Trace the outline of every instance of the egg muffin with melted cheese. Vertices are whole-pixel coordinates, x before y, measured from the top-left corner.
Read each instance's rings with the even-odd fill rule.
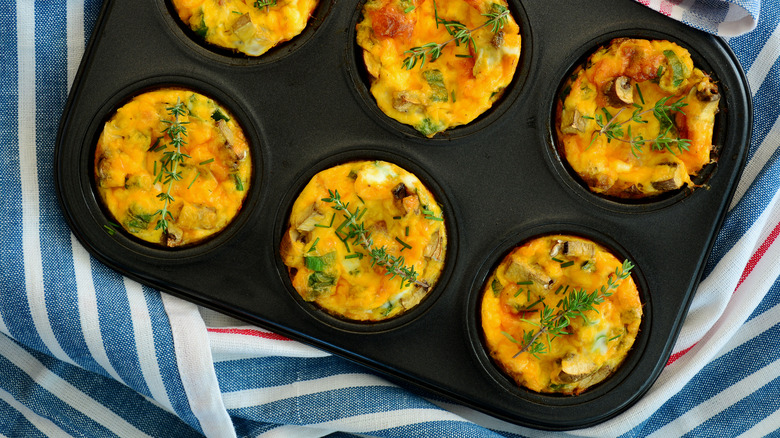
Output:
[[[371,91],[381,111],[399,122],[410,125],[428,138],[449,128],[469,123],[490,108],[511,82],[520,56],[521,40],[519,29],[504,0],[367,0],[363,9],[363,19],[357,26],[357,42],[363,50],[363,57],[371,82]]]
[[[694,66],[689,52],[675,43],[667,41],[620,38],[599,49],[566,80],[557,107],[557,127],[558,148],[572,168],[594,193],[620,198],[645,198],[678,189],[686,185],[692,189],[697,186],[692,180],[712,159],[712,141],[715,117],[719,110],[720,95],[717,86],[707,74]]]
[[[630,274],[632,264],[620,261],[606,249],[592,241],[571,235],[551,235],[533,239],[512,250],[491,274],[484,288],[481,306],[481,323],[487,348],[494,361],[519,385],[540,393],[578,394],[608,377],[620,366],[635,341],[642,317],[642,307],[637,288]]]
[[[290,212],[289,227],[283,235],[280,251],[294,287],[304,300],[314,303],[331,314],[344,319],[356,321],[380,321],[400,315],[418,305],[434,286],[442,273],[447,245],[447,236],[442,210],[431,193],[416,176],[394,164],[382,161],[362,161],[343,164],[325,170],[315,175],[298,196]]]
[[[141,240],[170,247],[194,244],[220,231],[229,224],[239,211],[248,191],[252,167],[251,154],[243,131],[233,116],[215,101],[201,94],[181,89],[160,89],[138,95],[118,109],[105,124],[97,143],[94,159],[94,172],[97,190],[106,208],[124,230]]]
[[[237,51],[252,56],[259,56],[278,44],[289,40],[298,35],[304,30],[311,15],[318,4],[317,0],[172,0],[173,5],[183,23],[207,42],[220,47]]]

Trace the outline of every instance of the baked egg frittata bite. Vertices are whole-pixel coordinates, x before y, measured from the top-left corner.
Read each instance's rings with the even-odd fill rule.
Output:
[[[641,198],[654,196],[686,186],[692,189],[697,185],[691,180],[711,161],[713,131],[720,98],[718,87],[708,75],[694,65],[689,52],[671,41],[619,38],[600,48],[566,80],[557,106],[556,125],[559,151],[572,168],[594,193],[620,198]]]
[[[430,137],[449,128],[469,123],[490,108],[501,96],[513,78],[520,56],[521,40],[519,29],[504,0],[367,0],[363,8],[363,20],[357,24],[357,41],[362,50],[364,62],[370,77],[370,88],[379,108],[389,117],[413,127],[423,135]]]
[[[118,109],[105,124],[97,143],[94,159],[94,172],[97,190],[105,207],[124,230],[141,240],[169,247],[191,245],[217,233],[230,223],[239,211],[248,191],[252,168],[252,159],[244,132],[230,113],[213,100],[201,94],[181,89],[161,89],[140,94]]]
[[[642,317],[642,306],[637,288],[630,274],[633,265],[629,261],[622,262],[606,249],[590,240],[568,235],[552,235],[532,239],[510,252],[490,275],[484,288],[481,305],[481,324],[488,352],[496,364],[519,385],[537,392],[576,395],[607,378],[621,365],[636,339]]]
[[[290,214],[289,225],[282,239],[280,254],[296,290],[305,301],[313,302],[332,315],[352,321],[380,321],[400,315],[418,305],[434,286],[442,273],[447,245],[447,233],[441,209],[431,193],[416,176],[394,164],[383,161],[357,161],[332,167],[316,174],[304,188],[294,203]]]
[[[300,34],[306,26],[311,15],[318,4],[318,0],[171,0],[179,17],[193,32],[210,44],[243,53],[252,56],[259,56],[278,44],[291,39]]]

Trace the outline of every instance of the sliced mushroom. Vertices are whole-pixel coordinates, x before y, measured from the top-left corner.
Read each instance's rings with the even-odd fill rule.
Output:
[[[164,244],[169,247],[174,247],[178,246],[182,244],[183,236],[183,231],[179,228],[169,222],[167,229],[162,236]]]
[[[394,109],[401,112],[407,112],[415,106],[420,105],[422,101],[417,93],[413,93],[408,91],[399,91],[394,94],[392,104]]]
[[[632,197],[642,195],[642,191],[641,189],[642,185],[641,183],[639,184],[632,184],[627,188],[623,190],[623,194],[624,194],[629,197]]]
[[[296,254],[294,242],[299,242],[302,236],[297,230],[290,228],[284,235],[281,242],[280,249],[280,255],[287,265],[293,264],[292,262],[288,263],[289,258]]]
[[[578,257],[593,258],[595,255],[595,245],[590,242],[570,241],[558,240],[551,250],[550,255],[552,258],[560,254],[572,257]]]
[[[573,353],[569,353],[561,360],[561,371],[558,377],[559,380],[564,383],[570,383],[582,380],[590,376],[598,370],[596,364],[591,361],[585,360],[579,355]]]
[[[585,131],[587,121],[576,108],[572,110],[564,110],[562,114],[561,127],[561,132],[565,134],[574,134]]]
[[[408,196],[408,191],[404,183],[401,182],[392,189],[391,191],[395,200],[400,201],[405,197]]]
[[[712,82],[708,80],[703,80],[697,84],[696,89],[696,95],[697,99],[703,102],[715,102],[720,100],[720,96],[717,85]]]
[[[499,31],[497,32],[496,32],[491,40],[491,45],[497,49],[504,45],[504,35],[503,31]]]
[[[252,22],[249,14],[245,13],[238,18],[234,23],[232,27],[233,33],[243,40],[247,40],[255,34],[256,30],[255,26]]]
[[[426,247],[424,251],[424,257],[429,258],[435,261],[440,262],[442,261],[443,243],[443,239],[438,229],[431,237],[431,239]]]
[[[630,78],[626,76],[620,76],[610,81],[605,84],[604,91],[605,96],[608,102],[611,106],[618,107],[625,106],[633,104],[633,89]]]
[[[682,182],[679,177],[676,175],[672,177],[667,179],[652,182],[652,187],[656,190],[664,192],[667,191],[674,190],[682,186]]]
[[[513,260],[509,267],[507,267],[504,275],[509,281],[516,282],[531,280],[536,284],[540,285],[545,289],[549,289],[555,281],[550,276],[546,274],[542,267],[537,264],[531,265],[524,261]]]
[[[225,145],[224,150],[226,154],[226,163],[232,171],[238,169],[239,163],[242,160],[246,157],[246,151],[237,152],[234,146],[235,140],[234,134],[225,121],[220,119],[216,123],[216,125],[225,140]]]
[[[297,230],[302,233],[307,233],[313,231],[316,225],[326,217],[324,215],[315,209],[314,205],[310,205],[306,219],[298,225],[296,227]]]

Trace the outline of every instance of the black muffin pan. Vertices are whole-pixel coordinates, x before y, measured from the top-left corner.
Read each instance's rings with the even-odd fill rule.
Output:
[[[501,100],[475,121],[429,139],[383,115],[370,95],[355,32],[362,1],[322,0],[302,35],[258,58],[249,58],[205,45],[179,24],[169,3],[163,0],[105,1],[72,89],[57,138],[55,178],[63,214],[77,238],[101,262],[142,283],[350,359],[398,381],[410,383],[510,422],[543,429],[571,429],[597,424],[625,410],[648,390],[666,363],[743,167],[752,125],[750,94],[743,72],[725,41],[682,25],[631,0],[509,1],[510,9],[521,27],[522,54],[515,78]],[[673,40],[690,51],[696,65],[714,76],[722,96],[714,137],[718,162],[708,170],[703,186],[692,191],[686,188],[652,200],[622,202],[592,194],[559,158],[554,143],[554,107],[563,80],[589,53],[617,36]],[[332,165],[362,159],[390,161],[418,175],[441,202],[450,239],[442,279],[420,306],[393,320],[371,324],[342,321],[301,300],[292,286],[278,250],[292,202],[312,175]],[[479,298],[488,274],[510,250],[527,239],[549,233],[570,233],[593,239],[637,265],[632,273],[641,291],[645,315],[637,341],[622,367],[612,377],[578,396],[541,395],[516,386],[487,356],[480,333]],[[143,243],[124,232],[107,233],[104,226],[113,220],[102,209],[92,181],[94,146],[104,123],[119,106],[139,92],[166,86],[185,87],[217,99],[239,119],[250,142],[255,167],[244,209],[225,231],[199,246],[170,250]]]

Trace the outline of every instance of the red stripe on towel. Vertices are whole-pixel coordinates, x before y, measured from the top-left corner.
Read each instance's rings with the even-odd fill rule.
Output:
[[[290,341],[290,339],[281,335],[276,334],[271,332],[266,332],[253,329],[230,329],[208,328],[207,331],[214,333],[236,334],[252,336],[268,339],[283,341]]]

